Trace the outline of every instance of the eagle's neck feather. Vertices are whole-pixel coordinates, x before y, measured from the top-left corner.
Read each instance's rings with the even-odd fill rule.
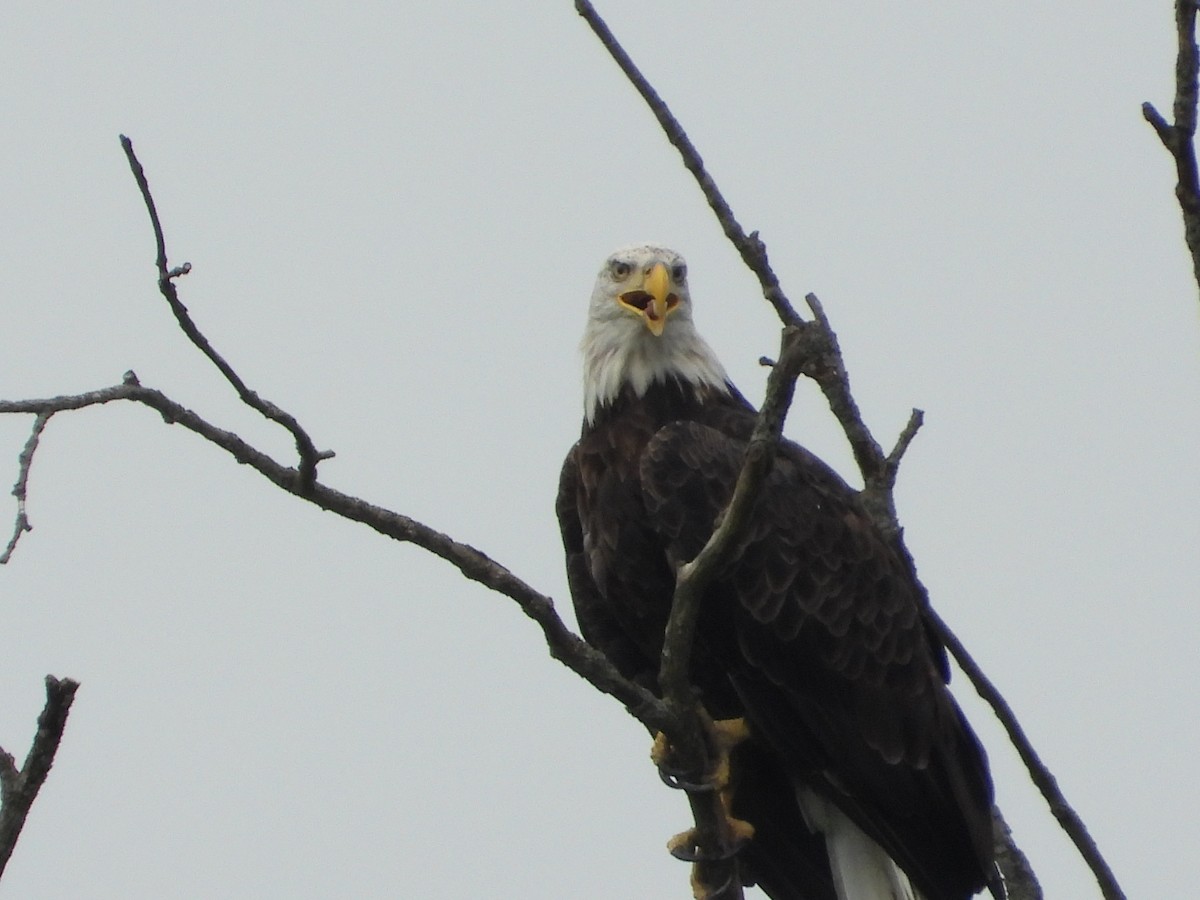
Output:
[[[693,328],[679,329],[673,335],[670,326],[660,338],[642,332],[626,340],[606,340],[602,330],[589,330],[583,338],[585,411],[586,421],[593,425],[600,410],[614,402],[626,387],[636,396],[641,398],[652,385],[675,382],[684,387],[692,387],[698,396],[712,392],[730,393],[728,376],[714,352]]]

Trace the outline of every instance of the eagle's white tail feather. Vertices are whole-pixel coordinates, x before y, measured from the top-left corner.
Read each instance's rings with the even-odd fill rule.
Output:
[[[834,882],[839,900],[922,900],[922,896],[911,884],[907,876],[885,851],[833,804],[806,787],[798,786],[796,791],[799,804],[810,827],[824,834]]]

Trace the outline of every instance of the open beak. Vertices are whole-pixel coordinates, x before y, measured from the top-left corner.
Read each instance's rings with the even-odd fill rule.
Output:
[[[654,336],[661,336],[665,327],[667,317],[676,307],[679,301],[677,295],[671,292],[671,278],[667,268],[663,263],[659,262],[654,265],[644,277],[641,286],[620,295],[619,300],[622,305],[641,316],[645,325]]]

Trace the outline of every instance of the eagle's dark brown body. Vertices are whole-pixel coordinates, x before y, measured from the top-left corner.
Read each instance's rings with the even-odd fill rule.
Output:
[[[963,900],[983,888],[992,858],[991,789],[984,753],[945,687],[947,672],[944,650],[924,625],[917,586],[909,566],[861,509],[856,493],[825,465],[796,444],[783,442],[739,553],[703,601],[692,675],[709,713],[719,718],[746,715],[755,738],[735,751],[735,813],[754,824],[757,836],[743,852],[744,870],[776,900],[832,900],[836,897],[823,837],[809,830],[796,795],[797,784],[832,802],[901,866],[926,900]],[[556,505],[567,555],[569,582],[583,635],[606,652],[623,673],[657,691],[655,677],[678,564],[695,557],[730,495],[756,415],[741,395],[669,380],[652,384],[641,398],[628,389],[600,408],[565,461]]]

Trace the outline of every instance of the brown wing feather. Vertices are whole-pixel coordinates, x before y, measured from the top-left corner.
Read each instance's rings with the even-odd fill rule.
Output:
[[[612,605],[601,592],[592,573],[592,567],[596,560],[607,558],[616,551],[619,538],[615,529],[593,529],[585,542],[579,506],[581,496],[588,496],[582,483],[578,458],[580,445],[576,445],[568,455],[561,471],[556,506],[565,551],[568,584],[582,636],[591,644],[605,653],[623,676],[652,689],[657,688],[656,669],[637,642],[630,639],[628,631]]]

